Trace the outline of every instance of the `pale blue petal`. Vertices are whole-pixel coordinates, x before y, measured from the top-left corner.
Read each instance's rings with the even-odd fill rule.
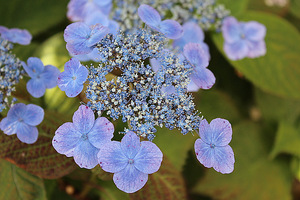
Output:
[[[9,29],[3,26],[0,26],[0,32],[1,34],[9,30]]]
[[[157,59],[151,58],[153,59],[148,60],[150,61],[150,64],[154,72],[156,72],[161,68],[161,64],[159,60]]]
[[[151,27],[157,30],[158,29],[161,22],[161,18],[159,13],[155,9],[148,5],[142,4],[138,9],[138,14],[142,21]]]
[[[248,40],[257,41],[257,42],[263,40],[266,34],[266,27],[263,25],[259,23],[254,21],[246,22],[244,26],[245,36]]]
[[[65,92],[66,94],[66,96],[71,97],[75,97],[82,91],[84,86],[82,85],[84,84],[79,84],[75,81],[73,81],[69,83],[68,88]]]
[[[76,130],[83,134],[88,133],[92,128],[94,124],[95,120],[94,112],[87,106],[83,105],[81,105],[77,111],[74,114],[72,120],[73,118],[73,123]]]
[[[74,123],[68,122],[60,126],[55,132],[55,136],[53,137],[52,144],[54,148],[58,153],[66,155],[68,157],[72,157],[74,154],[75,147],[79,145],[79,144],[82,140],[81,135],[82,137],[82,134],[76,130],[73,124]]]
[[[254,58],[262,56],[266,54],[266,45],[264,40],[257,42],[250,42],[248,48],[249,46],[249,50],[247,56],[247,57],[252,58]]]
[[[13,43],[17,43],[22,45],[26,45],[30,44],[32,37],[30,33],[26,30],[25,29],[23,30],[15,28],[11,28],[13,29],[8,29],[5,31],[2,30],[1,37]]]
[[[210,89],[215,83],[216,79],[214,75],[209,69],[202,67],[196,67],[192,73],[190,77],[193,82],[200,88],[205,89]]]
[[[98,154],[98,161],[103,170],[107,172],[114,173],[118,172],[124,169],[128,164],[128,159],[124,154],[123,150],[121,148],[121,143],[116,141],[112,141],[107,143],[100,149],[100,150]]]
[[[189,85],[188,83],[187,88],[188,92],[196,92],[201,88],[199,87],[194,83],[192,79],[191,78]]]
[[[21,122],[19,122],[17,128],[17,136],[20,141],[24,143],[31,144],[32,144],[37,141],[38,135],[38,130],[35,126],[31,126],[25,123]]]
[[[43,81],[44,81],[46,88],[52,88],[56,86],[57,84],[57,80],[60,73],[59,69],[57,67],[50,65],[46,65],[48,66],[45,66],[44,70],[41,74],[40,76]]]
[[[100,39],[103,39],[109,32],[109,28],[101,25],[102,24],[98,24],[91,26],[91,31],[89,39],[87,41],[87,46],[90,47],[94,46],[96,44],[102,40]]]
[[[217,119],[213,119],[210,123],[212,142],[214,145],[219,146],[223,146],[228,145],[232,138],[232,129],[231,125],[228,120],[219,118],[215,118]]]
[[[23,118],[24,115],[26,111],[26,105],[22,103],[18,103],[14,105],[13,105],[8,112],[7,117],[11,120],[18,120],[19,118]]]
[[[29,104],[26,106],[26,110],[23,116],[23,119],[25,123],[32,126],[36,126],[40,124],[43,121],[44,117],[44,109],[39,106],[33,104]]]
[[[121,143],[121,147],[124,153],[129,159],[133,159],[136,155],[138,152],[140,148],[140,138],[133,132],[132,131],[128,131],[124,137],[122,138]]]
[[[197,139],[194,146],[195,150],[196,156],[200,163],[204,165],[205,167],[210,168],[214,166],[215,166],[215,149],[210,147],[209,145],[204,142],[200,139]]]
[[[202,43],[204,39],[204,33],[200,26],[194,22],[187,22],[182,26],[183,30],[183,36],[175,40],[174,39],[173,46],[175,47],[179,47],[180,50],[183,51],[183,48],[186,44],[191,43]]]
[[[165,20],[161,22],[160,27],[160,32],[161,32],[168,38],[173,39],[177,39],[181,37],[182,37],[183,33],[183,29],[181,25],[177,22],[173,20]]]
[[[110,142],[113,137],[114,130],[114,126],[107,118],[103,117],[98,117],[100,118],[97,118],[94,124],[94,125],[88,134],[88,138],[91,144],[100,149],[105,143]]]
[[[75,41],[72,43],[68,43],[67,42],[66,47],[69,52],[70,53],[76,55],[86,54],[90,53],[93,49],[93,47],[89,47],[87,44],[87,39]]]
[[[208,144],[211,144],[212,140],[212,131],[209,124],[206,119],[202,119],[204,120],[201,120],[199,127],[199,135],[202,140],[203,141]]]
[[[10,135],[16,134],[17,130],[17,127],[19,122],[16,120],[12,120],[11,118],[7,117],[3,119],[2,119],[0,123],[0,128],[5,134]]]
[[[118,189],[119,189],[127,193],[133,193],[141,189],[146,183],[148,179],[148,174],[143,173],[138,170],[132,165],[127,165],[127,167],[121,171],[114,174],[113,179],[114,182]]]
[[[163,93],[165,93],[165,95],[169,95],[177,93],[176,92],[176,90],[174,86],[172,85],[170,86],[166,86],[168,87],[162,86],[161,91]]]
[[[242,59],[247,56],[248,52],[249,52],[249,48],[246,41],[245,40],[241,40],[235,43],[230,44],[226,43],[224,45],[224,50],[227,56],[232,60],[237,60]]]
[[[84,8],[87,1],[88,0],[70,0],[70,2],[68,4],[68,9],[67,16],[70,21],[82,21],[84,19],[85,15],[85,9],[82,8]]]
[[[222,27],[222,33],[226,43],[233,43],[239,41],[241,38],[241,34],[242,36],[243,32],[239,23],[234,17],[228,17],[224,19]]]
[[[215,163],[213,167],[215,170],[223,174],[227,174],[232,172],[234,169],[234,162],[235,164],[234,154],[232,148],[228,145],[227,145],[223,147],[216,147],[215,150]]]
[[[90,25],[100,24],[104,26],[108,26],[109,24],[109,20],[108,16],[104,14],[100,11],[97,11],[90,15],[87,15],[87,16],[84,21],[86,24],[92,26]]]
[[[23,61],[23,66],[26,72],[31,78],[35,78],[40,74],[43,72],[44,68],[44,66],[42,62],[39,58],[33,57],[29,57],[27,61],[27,66]]]
[[[118,32],[120,27],[118,23],[117,22],[113,20],[109,20],[109,24],[108,27],[110,31],[110,33],[113,33],[111,34],[116,35]]]
[[[76,164],[82,168],[91,169],[95,167],[98,163],[97,155],[99,151],[99,149],[98,149],[91,144],[88,140],[84,140],[86,141],[83,141],[76,146],[73,154],[74,154],[73,156],[76,163]]]
[[[41,97],[45,94],[46,88],[45,84],[43,80],[39,78],[34,78],[36,79],[31,79],[27,82],[26,86],[27,90],[33,97],[37,98]]]
[[[112,3],[112,0],[93,0],[93,2],[99,6],[102,6],[100,7],[105,6],[109,4]]]
[[[154,143],[147,141],[143,141],[142,140],[140,149],[134,159],[134,166],[140,171],[146,174],[151,174],[159,170],[163,157],[163,155],[161,151]]]
[[[195,67],[207,67],[209,63],[209,58],[207,55],[207,54],[200,44],[192,43],[188,43],[190,44],[185,45],[183,54],[190,63]]]

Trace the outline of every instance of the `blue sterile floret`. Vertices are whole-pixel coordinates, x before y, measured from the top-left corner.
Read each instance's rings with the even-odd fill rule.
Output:
[[[165,37],[159,33],[153,33],[148,29],[143,29],[134,34],[125,35],[121,33],[115,36],[110,34],[100,41],[97,46],[101,55],[99,66],[89,66],[88,86],[86,92],[86,97],[90,100],[87,105],[100,114],[106,111],[108,115],[115,120],[121,117],[124,122],[128,122],[130,129],[134,131],[139,135],[148,136],[148,139],[152,139],[156,130],[155,126],[166,127],[170,129],[179,128],[183,134],[195,130],[198,126],[200,121],[200,117],[195,109],[192,96],[187,93],[186,87],[189,82],[189,77],[192,72],[193,68],[187,61],[179,62],[178,56],[169,51],[164,51]],[[161,69],[155,72],[147,62],[154,58],[160,60],[161,65]],[[106,80],[106,75],[114,70],[120,70],[121,74],[112,80]],[[161,88],[173,86],[175,92],[169,95],[163,92]]]
[[[98,157],[99,163],[103,170],[107,172],[114,173],[113,180],[117,187],[121,190],[127,193],[133,193],[141,189],[146,183],[148,179],[148,174],[152,174],[159,170],[163,157],[161,150],[153,143],[149,141],[142,141],[141,143],[139,138],[133,131],[128,131],[124,137],[122,138],[121,142],[115,141],[109,142],[104,145],[99,152]]]
[[[73,118],[73,123],[69,122],[63,124],[56,130],[55,135],[51,143],[58,153],[64,154],[68,157],[74,157],[75,162],[82,168],[93,169],[98,163],[97,155],[102,146],[111,140],[113,136],[114,128],[113,124],[104,117],[100,117],[96,119],[92,110],[88,106],[81,105],[78,110],[74,113]]]
[[[13,45],[6,40],[4,39],[0,36],[0,112],[1,112],[6,108],[11,106],[15,100],[15,99],[11,97],[12,92],[15,91],[15,85],[20,82],[18,80],[22,79],[25,72],[22,68],[22,66],[21,62],[16,56],[11,53],[11,49],[13,48]]]
[[[26,86],[29,93],[34,97],[38,98],[44,95],[46,90],[47,89],[55,87],[57,84],[57,79],[60,72],[59,69],[54,66],[50,65],[48,65],[44,66],[42,62],[39,58],[34,57],[30,57],[27,61],[27,64],[23,62],[22,64],[26,72],[30,77],[31,79],[28,81]]]
[[[30,33],[27,30],[23,29],[14,28],[10,29],[6,28],[7,27],[0,26],[0,31],[1,37],[13,43],[17,43],[22,45],[26,45],[30,44],[32,37]]]
[[[44,110],[40,107],[36,105],[30,104],[26,105],[22,103],[18,103],[13,106],[8,112],[7,117],[4,118],[0,123],[0,128],[5,134],[10,135],[17,134],[18,139],[22,142],[29,144],[31,144],[37,141],[38,137],[38,130],[35,126],[39,125],[42,121],[44,117]]]

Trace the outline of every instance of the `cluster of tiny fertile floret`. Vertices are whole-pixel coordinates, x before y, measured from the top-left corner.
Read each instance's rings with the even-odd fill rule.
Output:
[[[24,74],[21,63],[19,59],[14,56],[16,55],[11,54],[11,50],[14,46],[6,40],[0,37],[0,112],[1,112],[7,107],[9,107],[14,103],[15,99],[11,97],[11,92],[15,91],[15,86],[19,81],[22,77],[22,74]]]
[[[186,61],[180,62],[177,56],[169,51],[163,50],[165,45],[165,37],[158,33],[151,33],[149,29],[139,29],[136,34],[131,34],[125,35],[121,33],[115,36],[109,34],[97,44],[101,57],[99,67],[89,66],[88,86],[86,91],[86,95],[89,100],[88,106],[100,115],[105,111],[109,116],[115,120],[121,117],[124,122],[128,122],[130,129],[142,136],[152,140],[156,131],[155,126],[166,127],[170,129],[178,128],[184,134],[197,129],[201,119],[196,110],[193,101],[193,97],[188,93],[186,88],[188,83],[192,68]],[[155,73],[152,68],[148,63],[153,58],[160,60],[161,64],[161,68]],[[121,71],[120,75],[111,80],[107,80],[107,74],[117,70]],[[173,93],[163,91],[169,88],[173,88]]]
[[[120,25],[121,30],[126,31],[134,30],[142,25],[138,15],[136,7],[137,7],[141,4],[146,4],[151,6],[159,12],[163,19],[167,18],[172,19],[182,24],[190,20],[195,22],[201,26],[205,30],[215,30],[219,31],[222,24],[222,20],[230,14],[230,11],[225,8],[224,5],[216,3],[216,0],[177,0],[173,1],[161,0],[143,0],[139,1],[135,0],[127,0],[125,1],[121,0],[117,2],[117,6],[113,9],[111,14],[115,21],[121,22]]]

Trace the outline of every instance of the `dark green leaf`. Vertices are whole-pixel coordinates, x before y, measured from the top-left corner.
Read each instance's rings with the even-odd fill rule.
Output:
[[[243,74],[253,83],[258,87],[266,91],[283,96],[295,98],[300,98],[299,87],[300,89],[300,70],[299,66],[300,60],[300,45],[294,45],[300,43],[300,35],[296,28],[283,19],[278,17],[275,15],[258,12],[248,12],[238,20],[246,21],[255,20],[265,25],[267,29],[267,34],[265,39],[267,48],[267,53],[265,56],[253,59],[246,58],[238,61],[230,61],[231,64]],[[224,54],[223,47],[223,39],[222,34],[214,34],[213,39],[217,45],[218,49]]]
[[[225,5],[226,8],[230,10],[231,14],[231,15],[236,16],[240,15],[241,13],[245,12],[246,9],[248,4],[248,0],[239,0],[234,2],[231,0],[219,0],[218,2]]]
[[[1,192],[0,193],[0,199],[7,200],[46,200],[46,194],[44,186],[43,180],[33,175],[32,175],[25,171],[8,162],[4,160],[0,159],[0,178],[1,182],[0,187]]]
[[[216,199],[235,199],[252,200],[254,199],[259,200],[274,199],[287,200],[291,199],[291,189],[292,177],[288,169],[289,167],[288,163],[283,160],[272,160],[268,159],[269,154],[267,146],[268,140],[264,138],[265,134],[256,123],[245,122],[233,127],[233,138],[230,144],[232,147],[235,154],[235,168],[232,174],[224,175],[217,172],[212,169],[208,169],[208,171],[204,178],[198,184],[193,191],[197,193],[208,195]]]

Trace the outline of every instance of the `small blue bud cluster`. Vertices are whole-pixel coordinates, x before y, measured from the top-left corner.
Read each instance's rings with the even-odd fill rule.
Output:
[[[17,100],[13,98],[10,98],[11,94],[11,92],[15,91],[15,86],[19,81],[24,73],[20,60],[14,55],[11,52],[12,47],[13,49],[13,45],[6,40],[1,37],[0,38],[0,112],[1,112],[7,107],[11,107],[11,105]]]
[[[165,0],[159,0],[155,1],[151,0],[142,0],[138,2],[134,0],[121,0],[117,2],[117,6],[112,9],[112,13],[113,19],[120,23],[120,29],[124,31],[134,31],[142,25],[139,19],[136,8],[141,4],[146,4],[151,6],[157,10],[163,18],[169,18],[174,20],[182,24],[188,21],[193,21],[200,25],[199,26],[205,30],[215,30],[219,31],[222,24],[222,20],[230,14],[230,11],[226,9],[224,5],[217,3],[216,0],[177,0],[172,2]]]
[[[201,118],[195,109],[193,98],[187,91],[187,86],[189,82],[189,77],[193,69],[186,61],[180,62],[177,55],[169,51],[165,50],[165,37],[159,33],[153,33],[148,29],[139,29],[136,34],[129,34],[125,36],[122,32],[115,36],[109,34],[97,44],[101,57],[99,67],[89,66],[88,84],[86,92],[86,97],[90,100],[87,105],[100,115],[105,111],[109,116],[115,120],[121,117],[124,122],[128,122],[130,130],[134,131],[138,134],[152,140],[156,131],[155,126],[166,127],[170,129],[179,128],[183,134],[185,134],[198,128]],[[149,64],[149,59],[158,59],[161,63],[161,68],[155,72]],[[120,75],[111,80],[107,80],[107,74],[117,70],[121,71]]]

